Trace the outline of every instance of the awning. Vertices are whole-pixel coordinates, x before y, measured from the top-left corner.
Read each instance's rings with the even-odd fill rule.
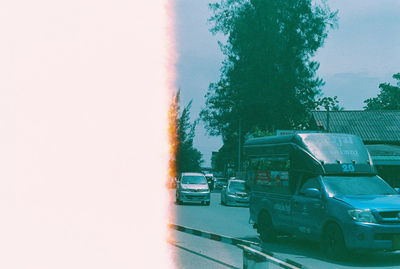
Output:
[[[370,145],[366,145],[367,148],[370,153],[371,157],[373,161],[374,165],[394,165],[392,166],[399,165],[400,167],[400,146],[395,145],[381,144],[374,144]]]

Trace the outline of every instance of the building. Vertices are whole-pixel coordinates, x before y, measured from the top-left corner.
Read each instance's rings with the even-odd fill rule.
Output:
[[[400,187],[400,111],[393,111],[377,110],[375,111],[313,111],[312,114],[313,119],[311,128],[325,132],[344,133],[354,134],[360,136],[370,153],[379,175],[394,187]]]

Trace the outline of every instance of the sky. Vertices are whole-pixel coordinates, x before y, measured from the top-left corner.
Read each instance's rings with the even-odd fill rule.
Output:
[[[321,64],[317,73],[326,83],[322,90],[325,96],[337,96],[341,106],[348,110],[358,110],[363,109],[365,99],[375,97],[379,91],[378,85],[383,82],[393,83],[392,75],[400,71],[400,36],[397,31],[400,27],[400,0],[355,0],[351,1],[335,0],[327,0],[331,10],[338,10],[338,28],[330,31],[323,47],[319,49],[314,58]],[[176,86],[181,89],[181,103],[186,104],[193,99],[191,114],[193,119],[197,117],[205,102],[204,96],[210,83],[218,81],[221,64],[223,56],[219,49],[217,40],[224,41],[224,36],[213,36],[209,31],[210,26],[207,21],[212,14],[208,7],[209,0],[179,0],[175,1],[177,51],[178,57],[176,65],[177,73]],[[203,166],[211,166],[211,151],[217,151],[222,145],[221,137],[208,137],[201,121],[197,128],[194,146],[202,152],[204,161]]]

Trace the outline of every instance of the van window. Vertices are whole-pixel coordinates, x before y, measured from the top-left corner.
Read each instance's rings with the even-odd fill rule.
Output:
[[[266,158],[262,158],[252,159],[249,164],[249,170],[265,170],[284,171],[288,171],[290,168],[290,161],[288,157],[282,158],[270,158],[264,157]]]
[[[257,188],[261,188],[265,191],[271,192],[279,194],[290,194],[289,183],[289,175],[290,163],[289,156],[279,155],[281,156],[268,156],[250,159],[247,164],[247,179],[254,184]]]

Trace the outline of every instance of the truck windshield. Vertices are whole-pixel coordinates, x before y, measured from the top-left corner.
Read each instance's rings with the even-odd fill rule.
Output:
[[[183,184],[207,184],[207,183],[206,179],[202,176],[183,176],[181,182]]]
[[[377,176],[367,177],[347,177],[328,176],[321,178],[325,186],[327,191],[330,196],[349,195],[390,195],[397,194],[394,189],[387,184],[384,180]]]

